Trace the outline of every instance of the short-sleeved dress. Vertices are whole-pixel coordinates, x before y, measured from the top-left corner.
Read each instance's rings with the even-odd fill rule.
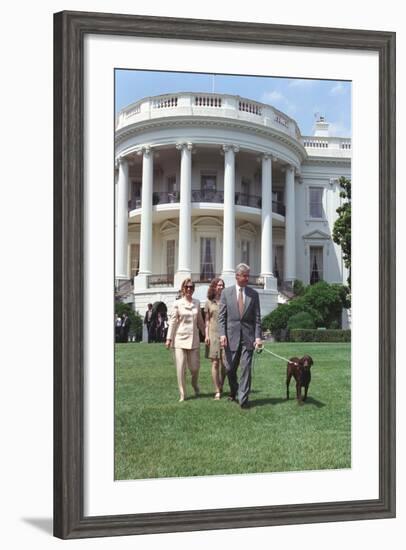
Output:
[[[210,345],[206,347],[206,357],[212,359],[218,359],[222,356],[223,350],[220,345],[220,339],[218,329],[218,324],[219,304],[214,300],[210,300],[206,300],[204,308],[205,318],[209,317],[209,333]]]

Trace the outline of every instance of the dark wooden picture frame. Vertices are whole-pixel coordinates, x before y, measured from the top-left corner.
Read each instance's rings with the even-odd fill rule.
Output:
[[[266,526],[275,525],[383,518],[395,517],[395,33],[328,28],[319,28],[232,22],[73,12],[60,12],[54,18],[54,310],[54,535],[63,539],[74,538]],[[379,499],[287,505],[87,517],[83,510],[84,483],[83,460],[84,444],[83,423],[84,407],[83,384],[83,180],[84,176],[83,127],[83,41],[86,34],[115,35],[293,46],[377,51],[379,59],[379,333]]]

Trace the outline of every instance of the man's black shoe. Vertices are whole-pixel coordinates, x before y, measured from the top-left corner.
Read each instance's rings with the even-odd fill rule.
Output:
[[[232,401],[236,402],[237,401],[236,396],[230,395],[228,397],[228,401]]]
[[[240,408],[245,410],[250,408],[250,406],[248,402],[244,402],[246,403],[242,403],[240,406]]]

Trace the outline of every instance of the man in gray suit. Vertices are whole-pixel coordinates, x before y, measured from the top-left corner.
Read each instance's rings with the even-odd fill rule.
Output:
[[[248,399],[251,386],[251,369],[254,350],[257,346],[262,346],[261,322],[259,295],[255,290],[247,286],[249,278],[250,268],[245,264],[239,264],[236,268],[236,285],[223,290],[221,297],[219,309],[219,327],[220,343],[225,350],[226,370],[230,387],[230,400],[236,401],[238,392],[238,399],[241,409],[249,408]],[[241,370],[239,384],[237,380],[237,369],[240,364]]]

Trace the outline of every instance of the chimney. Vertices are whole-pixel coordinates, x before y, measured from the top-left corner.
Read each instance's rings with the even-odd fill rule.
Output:
[[[314,136],[321,137],[329,137],[329,123],[325,121],[325,120],[324,116],[319,116],[318,120],[316,121],[315,126]]]

